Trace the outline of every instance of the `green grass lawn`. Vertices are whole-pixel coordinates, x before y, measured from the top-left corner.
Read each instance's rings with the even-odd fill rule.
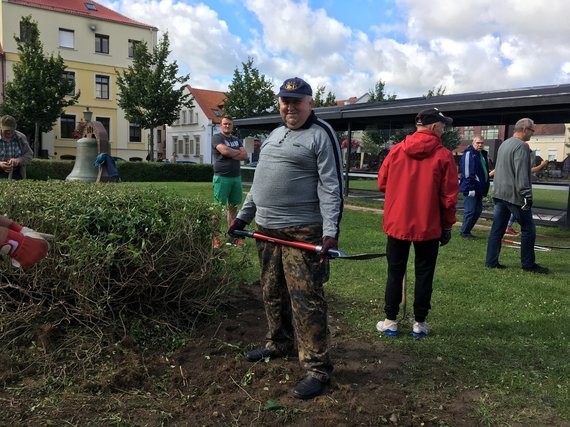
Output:
[[[479,240],[467,241],[460,238],[455,226],[451,242],[440,250],[434,285],[432,308],[428,320],[434,331],[427,339],[417,340],[404,336],[394,339],[380,336],[375,330],[375,323],[384,318],[383,299],[386,276],[386,258],[363,261],[333,260],[330,280],[326,288],[332,311],[346,319],[354,335],[374,340],[382,340],[388,348],[393,347],[409,355],[407,387],[438,406],[442,396],[461,396],[468,392],[478,394],[475,417],[477,425],[549,425],[550,419],[570,421],[570,364],[568,360],[570,345],[570,250],[536,252],[537,262],[552,269],[550,275],[537,275],[521,271],[519,249],[503,247],[500,261],[509,268],[505,270],[486,270],[484,264],[488,227],[477,228],[473,233]],[[386,238],[381,228],[382,217],[377,213],[345,209],[339,246],[350,254],[385,251]],[[163,184],[128,184],[138,185],[164,186],[165,191],[174,191],[184,197],[211,197],[211,183],[167,183]],[[537,244],[552,244],[570,247],[570,229],[537,227]],[[252,283],[259,275],[254,245],[247,245],[246,249],[252,263],[239,273]],[[408,292],[408,316],[412,311],[414,283],[412,250],[409,266]],[[400,321],[402,333],[409,332],[411,318]],[[481,220],[480,224],[489,226],[491,221]]]
[[[555,209],[566,209],[568,201],[568,185],[562,190],[556,190],[533,188],[534,205],[535,207]],[[377,179],[352,179],[349,183],[349,189],[358,190],[362,190],[377,191]]]

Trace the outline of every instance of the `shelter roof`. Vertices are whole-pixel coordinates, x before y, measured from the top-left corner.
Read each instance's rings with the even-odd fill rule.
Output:
[[[371,127],[386,129],[397,129],[414,125],[414,119],[418,112],[424,109],[435,107],[454,119],[453,126],[502,125],[512,125],[521,118],[529,117],[539,124],[570,122],[570,84],[533,87],[505,90],[474,92],[448,95],[399,99],[375,103],[356,103],[348,105],[316,108],[315,113],[321,118],[327,121],[337,130],[346,130],[350,124],[352,130],[362,130]],[[272,129],[283,122],[278,113],[255,117],[235,120],[235,125],[243,128]]]

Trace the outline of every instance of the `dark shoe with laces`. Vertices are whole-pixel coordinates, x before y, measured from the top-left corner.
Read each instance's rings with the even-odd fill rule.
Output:
[[[296,385],[294,389],[294,397],[300,399],[306,400],[311,399],[321,394],[324,390],[326,382],[318,379],[310,375],[308,375]]]
[[[487,266],[487,268],[492,269],[506,269],[507,267],[505,265],[498,263],[496,265],[492,266]]]
[[[248,361],[252,362],[256,362],[263,359],[268,358],[275,357],[277,356],[274,352],[269,349],[265,347],[259,347],[254,349],[247,352],[245,356]]]
[[[541,274],[547,274],[549,273],[549,269],[545,267],[543,267],[537,264],[533,264],[535,265],[530,268],[523,268],[523,271]]]

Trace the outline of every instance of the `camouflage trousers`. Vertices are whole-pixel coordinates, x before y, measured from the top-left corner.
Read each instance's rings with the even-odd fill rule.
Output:
[[[323,284],[328,280],[329,274],[328,260],[322,263],[318,253],[258,240],[257,246],[260,263],[264,305],[269,329],[266,339],[266,347],[279,354],[285,355],[293,350],[296,338],[299,361],[309,374],[321,380],[327,380],[333,369],[328,350],[330,339],[327,320],[328,307],[324,294]],[[280,239],[302,241],[321,245],[322,229],[321,225],[306,225],[272,230],[258,227],[260,232]]]

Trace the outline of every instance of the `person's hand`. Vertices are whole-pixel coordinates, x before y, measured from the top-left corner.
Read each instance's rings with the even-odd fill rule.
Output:
[[[475,197],[475,190],[471,190],[470,192],[469,190],[468,197]]]
[[[533,202],[532,198],[529,198],[525,197],[524,200],[524,202],[521,208],[521,209],[526,211],[531,209]]]
[[[322,247],[320,253],[321,257],[325,257],[329,256],[327,254],[329,249],[338,249],[338,240],[328,236],[324,236],[322,240]]]
[[[235,230],[242,230],[246,227],[247,223],[244,221],[238,218],[237,218],[232,221],[232,222],[229,227],[227,233],[231,236],[233,237],[233,234]]]
[[[449,243],[449,242],[451,239],[451,229],[445,230],[445,228],[442,232],[441,236],[439,240],[440,242],[440,246],[444,246]]]
[[[12,171],[12,165],[9,163],[11,162],[1,161],[0,162],[0,167],[4,172],[8,172]]]
[[[20,165],[20,160],[16,158],[13,158],[8,161],[8,162],[12,167],[16,167]]]

